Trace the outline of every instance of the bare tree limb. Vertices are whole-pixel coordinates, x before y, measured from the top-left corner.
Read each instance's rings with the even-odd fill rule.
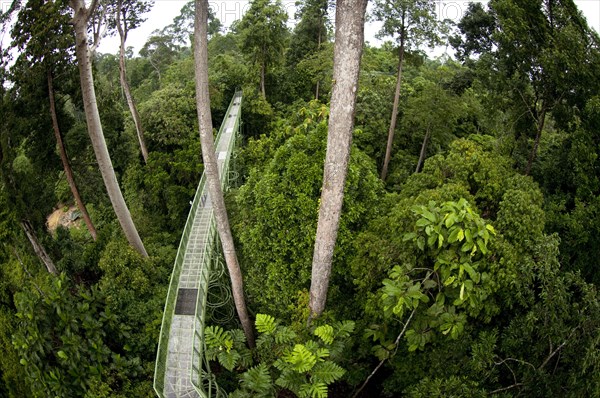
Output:
[[[395,344],[396,348],[393,354],[387,358],[382,359],[375,369],[370,374],[365,381],[352,397],[352,398],[356,398],[359,394],[366,386],[370,380],[381,367],[387,360],[395,355],[398,349],[398,345],[400,340],[404,334],[414,315],[416,311],[416,308],[414,308],[399,334],[395,340],[394,344]]]
[[[575,332],[579,327],[575,327],[571,332],[565,341],[561,344],[553,351],[549,354],[543,362],[538,368],[538,370],[540,370],[545,367],[552,358],[567,344]]]
[[[516,383],[510,386],[506,387],[505,387],[489,392],[488,395],[492,395],[518,387],[523,386],[523,383]]]

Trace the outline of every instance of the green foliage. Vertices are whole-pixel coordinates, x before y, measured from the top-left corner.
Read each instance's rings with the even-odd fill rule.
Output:
[[[296,344],[292,351],[288,351],[282,358],[283,362],[276,362],[276,367],[281,370],[288,368],[299,373],[309,372],[317,362],[317,355],[308,350],[303,344]],[[319,358],[328,356],[328,352],[321,352]]]
[[[257,314],[255,325],[260,334],[257,340],[255,356],[261,362],[252,368],[252,356],[244,344],[243,334],[240,330],[224,331],[220,326],[210,326],[205,329],[206,356],[210,360],[218,360],[223,367],[231,371],[237,369],[248,369],[239,376],[241,387],[232,393],[232,397],[255,396],[272,396],[280,388],[290,391],[300,397],[313,397],[326,398],[328,394],[328,386],[341,379],[346,371],[334,361],[340,359],[351,333],[354,331],[355,323],[351,321],[337,322],[331,325],[326,324],[316,327],[312,333],[321,340],[302,339],[288,327],[280,325],[274,317],[264,314]],[[243,357],[249,358],[250,362],[244,362]],[[236,335],[242,336],[242,339],[235,339]]]
[[[255,81],[261,80],[264,85],[265,76],[274,65],[278,65],[283,59],[283,51],[289,33],[286,26],[287,14],[279,0],[273,2],[270,0],[253,0],[241,20],[236,24],[234,29],[241,37],[241,50],[254,67],[253,71],[256,77]]]
[[[260,311],[268,312],[283,318],[290,315],[287,309],[292,305],[297,292],[307,288],[310,282],[310,259],[312,255],[322,177],[322,167],[326,145],[327,109],[315,101],[306,106],[295,110],[296,114],[289,120],[282,120],[275,132],[250,143],[244,155],[245,161],[257,164],[251,171],[246,184],[242,186],[236,199],[240,210],[239,219],[233,221],[234,229],[240,240],[241,260],[246,268],[246,284],[250,301]],[[343,291],[342,285],[347,284],[344,264],[348,257],[353,233],[361,229],[371,215],[369,210],[376,205],[382,184],[376,176],[373,163],[362,153],[355,149],[351,155],[337,248],[334,262],[331,294],[336,295],[336,290]]]
[[[300,8],[296,15],[297,23],[290,39],[289,48],[286,52],[286,68],[282,69],[283,74],[281,83],[282,89],[280,95],[288,102],[300,99],[327,98],[327,93],[331,90],[333,51],[333,47],[328,41],[331,28],[328,18],[329,0],[306,0],[299,4]],[[315,98],[318,84],[319,98]]]
[[[328,344],[332,344],[334,337],[333,332],[334,334],[334,330],[332,326],[328,325],[321,325],[315,329],[314,334],[322,339],[324,343]]]
[[[423,398],[434,397],[438,398],[447,397],[464,397],[483,398],[488,396],[488,393],[483,389],[479,387],[477,382],[463,378],[453,376],[447,379],[435,379],[433,380],[426,378],[408,390],[406,396],[413,398]]]
[[[183,88],[178,84],[171,84],[153,93],[150,99],[139,104],[139,112],[144,123],[146,140],[150,152],[159,150],[166,151],[184,146],[191,137],[197,137],[197,117],[195,107],[195,101],[193,97],[193,89]]]
[[[125,358],[130,356],[134,357],[139,368],[128,375],[129,383],[118,390],[127,396],[136,391],[140,394],[149,394],[151,390],[150,380],[154,372],[155,349],[159,334],[163,306],[172,258],[164,250],[157,250],[153,242],[147,242],[147,249],[151,257],[145,260],[123,240],[112,240],[105,248],[98,264],[102,274],[97,286],[105,299],[106,311],[113,313],[127,333],[110,335],[111,346],[116,345],[122,348],[121,354]]]
[[[242,330],[237,330],[226,331],[218,326],[209,326],[205,328],[205,342],[207,348],[205,354],[208,360],[218,360],[227,370],[232,371],[238,366],[248,368],[252,363],[252,352],[245,346],[246,340]]]
[[[404,45],[407,49],[418,48],[420,44],[426,43],[431,47],[440,42],[439,33],[447,29],[443,22],[437,20],[435,14],[435,7],[432,3],[420,0],[416,1],[396,0],[377,0],[375,9],[373,13],[376,20],[383,22],[383,26],[379,32],[379,37],[391,36],[395,37],[398,42],[402,41]]]
[[[4,396],[17,398],[19,397],[32,395],[31,391],[26,381],[26,376],[23,371],[18,354],[12,343],[12,335],[17,328],[17,324],[14,309],[11,311],[5,302],[0,309],[0,325],[3,325],[0,329],[0,348],[3,354],[0,363],[0,373],[2,380],[0,391]]]
[[[380,359],[387,362],[368,386],[364,396],[450,397],[511,396],[600,396],[599,299],[597,295],[600,205],[598,72],[600,63],[599,40],[570,1],[494,0],[487,6],[470,5],[453,42],[462,65],[447,59],[429,60],[417,47],[440,39],[430,3],[381,0],[374,7],[374,17],[383,22],[382,33],[395,40],[376,47],[367,44],[363,54],[350,167],[325,323],[306,328],[310,274],[328,118],[328,105],[302,101],[329,96],[333,53],[326,0],[302,0],[294,32],[289,33],[281,3],[260,0],[224,35],[212,15],[209,61],[211,108],[217,126],[235,89],[244,89],[244,134],[248,139],[236,157],[245,185],[232,195],[236,211],[233,220],[251,311],[256,315],[257,349],[248,350],[243,332],[214,326],[205,328],[206,358],[220,364],[213,367],[216,377],[237,381],[232,388],[220,382],[231,397],[326,396],[350,396],[350,388],[365,380]],[[190,36],[193,26],[193,3],[187,3],[170,26],[152,33],[137,57],[129,50],[126,64],[134,95],[138,101],[151,152],[148,164],[140,162],[134,130],[120,89],[117,56],[97,53],[94,72],[102,121],[119,180],[151,258],[144,261],[122,241],[90,147],[72,56],[71,16],[64,2],[22,1],[13,3],[15,60],[9,71],[6,49],[0,50],[0,114],[0,176],[0,395],[14,398],[42,396],[150,397],[155,345],[167,283],[182,225],[202,169],[197,132]],[[78,184],[100,233],[97,243],[76,229],[59,228],[53,237],[46,233],[45,218],[58,202],[69,203],[71,195],[62,173],[48,116],[47,71],[53,72],[59,123]],[[382,161],[398,63],[398,40],[403,33],[406,50],[396,136],[385,192],[375,169]],[[18,224],[28,219],[64,277],[49,279]],[[531,178],[517,174],[528,159],[539,121],[545,121]],[[414,174],[422,143],[428,134],[423,172]],[[347,349],[355,326],[367,335]],[[268,103],[259,90],[263,66]]]
[[[132,214],[141,233],[147,234],[169,232],[169,237],[166,243],[176,244],[180,232],[173,233],[184,225],[189,209],[189,202],[193,196],[203,169],[201,161],[200,144],[197,139],[187,141],[185,146],[166,153],[160,152],[151,152],[146,165],[136,164],[129,168],[125,174],[123,184],[124,194]]]
[[[488,281],[494,277],[490,274],[486,259],[488,243],[495,232],[492,226],[486,223],[475,213],[466,200],[462,199],[457,202],[445,202],[441,206],[432,201],[426,205],[414,206],[411,210],[417,217],[413,231],[405,234],[402,240],[410,242],[417,248],[417,254],[414,258],[415,263],[406,263],[394,266],[383,281],[383,285],[377,298],[378,302],[377,306],[383,310],[384,319],[406,319],[407,313],[411,313],[412,324],[405,323],[406,336],[409,351],[421,349],[434,338],[433,329],[456,340],[463,331],[467,320],[466,315],[477,316],[482,309],[488,296],[493,292],[493,286]],[[382,327],[378,326],[366,330],[366,336],[381,341],[381,345],[372,348],[379,358],[388,358],[388,351],[397,347],[381,333]]]
[[[272,316],[263,314],[257,314],[256,319],[256,328],[259,333],[272,334],[275,330],[276,326],[275,320]]]
[[[82,396],[89,390],[95,381],[99,381],[109,373],[115,372],[117,376],[115,382],[120,382],[138,370],[139,360],[132,358],[123,358],[107,345],[107,336],[118,337],[127,333],[119,324],[117,318],[104,303],[104,296],[96,289],[89,290],[81,289],[71,292],[72,286],[63,276],[49,281],[43,286],[36,286],[28,292],[19,293],[15,295],[18,323],[13,336],[13,345],[17,352],[33,396],[45,397],[49,394],[59,397],[68,397],[74,394]],[[86,365],[82,366],[81,361],[85,358]]]
[[[241,386],[243,391],[250,393],[252,396],[261,397],[270,397],[273,393],[273,388],[272,381],[268,366],[264,364],[260,364],[251,368],[240,377]]]

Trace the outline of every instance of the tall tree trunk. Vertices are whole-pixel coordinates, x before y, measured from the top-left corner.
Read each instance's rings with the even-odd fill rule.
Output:
[[[322,38],[322,16],[319,22],[318,39],[318,43],[317,50],[318,52],[321,48]],[[315,94],[315,100],[318,100],[319,98],[320,83],[320,79],[318,79],[316,83]]]
[[[426,134],[422,143],[422,145],[418,162],[414,173],[418,173],[420,170],[425,158],[426,150],[427,145],[430,134],[430,132],[429,127],[426,132]]]
[[[127,28],[122,26],[120,16],[121,14],[122,0],[119,0],[118,4],[116,24],[120,39],[119,65],[120,73],[120,79],[123,90],[125,94],[126,100],[132,116],[136,130],[141,152],[145,163],[148,161],[148,153],[144,139],[144,134],[140,117],[135,102],[131,93],[130,87],[126,75],[125,52],[125,46],[127,35]]]
[[[388,171],[389,164],[391,157],[392,148],[397,120],[397,117],[402,80],[403,62],[404,54],[405,50],[404,46],[405,40],[405,34],[402,32],[401,37],[399,52],[398,72],[394,98],[393,107],[390,124],[388,132],[388,137],[385,156],[381,174],[381,179],[385,181]]]
[[[24,220],[20,222],[21,226],[32,246],[37,257],[43,262],[47,269],[49,273],[54,275],[58,275],[58,272],[53,262],[47,253],[42,245],[40,244],[34,229],[28,220]]]
[[[261,64],[260,79],[260,83],[261,93],[264,99],[266,99],[265,79],[265,65],[264,60]]]
[[[326,301],[334,249],[338,231],[351,146],[361,56],[364,42],[364,25],[367,0],[337,0],[333,76],[334,81],[331,100],[327,142],[321,199],[313,258],[310,293],[310,313],[309,322],[322,314]]]
[[[196,97],[204,172],[206,177],[206,181],[215,216],[217,229],[222,245],[223,252],[230,276],[234,301],[238,315],[243,327],[246,338],[250,347],[255,347],[253,328],[249,318],[245,302],[242,275],[237,258],[219,177],[218,166],[215,151],[210,108],[210,102],[208,78],[208,41],[207,36],[208,14],[208,0],[196,0],[195,13],[194,48],[196,87]]]
[[[75,182],[72,170],[66,153],[59,126],[56,111],[52,72],[48,70],[47,75],[47,79],[49,94],[50,110],[54,133],[57,143],[66,178],[75,201],[78,208],[81,213],[88,230],[94,241],[97,239],[97,232],[93,224],[86,207],[82,200]]]
[[[529,175],[531,171],[532,165],[536,157],[542,132],[544,127],[546,114],[546,107],[544,102],[541,111],[541,113],[537,121],[537,131],[536,136],[532,150],[526,168],[525,175]]]
[[[149,257],[140,238],[118,184],[104,137],[97,105],[92,72],[91,56],[88,46],[87,27],[88,17],[93,10],[86,9],[84,0],[69,0],[74,12],[73,24],[75,28],[76,54],[80,76],[80,81],[88,131],[99,167],[102,176],[111,202],[119,222],[130,245],[144,257]]]

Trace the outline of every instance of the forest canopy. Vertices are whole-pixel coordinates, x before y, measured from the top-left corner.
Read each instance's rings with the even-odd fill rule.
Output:
[[[218,385],[232,397],[499,397],[600,396],[600,141],[600,38],[572,0],[490,0],[487,4],[471,3],[459,21],[440,20],[431,1],[374,0],[365,15],[366,0],[300,0],[293,27],[280,0],[252,0],[242,18],[225,29],[204,0],[186,4],[172,23],[153,32],[137,55],[128,45],[128,33],[140,26],[154,2],[150,0],[13,0],[0,17],[10,45],[0,49],[0,347],[0,397],[154,397],[155,360],[165,301],[182,232],[201,176],[215,171],[202,151],[222,123],[235,92],[243,92],[242,131],[230,165],[235,175],[223,197],[248,314],[221,323],[207,317],[203,353]],[[359,40],[365,18],[381,22],[381,46]],[[120,37],[116,54],[98,53],[97,46],[108,35]],[[428,56],[427,47],[442,44],[448,49],[439,57]],[[334,245],[326,246],[322,237],[332,229]],[[347,40],[346,28],[358,33]]]

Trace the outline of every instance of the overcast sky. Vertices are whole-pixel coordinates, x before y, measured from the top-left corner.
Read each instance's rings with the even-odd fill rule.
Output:
[[[133,47],[136,55],[146,41],[151,32],[157,29],[161,29],[172,22],[173,18],[179,15],[180,10],[187,1],[183,0],[156,0],[154,7],[147,15],[147,21],[136,29],[130,32],[127,44]],[[249,6],[248,1],[228,0],[209,0],[210,6],[225,27],[230,26],[232,22],[240,18]],[[438,18],[447,18],[458,22],[467,9],[468,1],[455,1],[431,0],[435,2]],[[582,11],[591,27],[600,33],[600,0],[575,0],[575,2]],[[118,40],[116,36],[104,38],[98,51],[105,53],[118,53]],[[366,40],[373,44],[377,44],[381,41],[376,39],[375,35],[379,29],[380,24],[373,22],[368,22],[365,29]],[[295,0],[281,0],[290,17],[288,24],[292,28],[294,24]],[[11,0],[0,0],[0,9],[7,10]],[[8,46],[8,33],[2,38],[3,46]],[[438,55],[445,50],[441,48],[434,52]]]
[[[144,24],[129,34],[128,39],[128,45],[133,46],[136,54],[141,48],[152,31],[156,29],[161,29],[172,22],[173,18],[179,15],[180,9],[186,4],[187,0],[156,0],[154,7],[147,15],[147,19]],[[224,26],[229,27],[233,21],[241,18],[243,14],[249,6],[248,1],[226,0],[209,0],[209,4]],[[469,1],[451,1],[435,0],[438,17],[451,19],[456,22],[460,20],[468,5]],[[587,19],[590,26],[600,33],[600,0],[574,0]],[[381,25],[375,22],[367,22],[365,29],[366,40],[373,44],[379,43],[375,36]],[[105,38],[99,49],[100,52],[113,53],[118,52],[118,38]],[[296,8],[295,4],[296,0],[282,0],[283,6],[288,12],[290,19],[287,24],[292,27],[295,21],[293,20]],[[437,52],[443,52],[442,48]]]

